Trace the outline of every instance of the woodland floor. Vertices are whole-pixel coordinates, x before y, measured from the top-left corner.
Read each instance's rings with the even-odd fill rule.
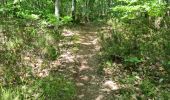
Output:
[[[97,27],[94,25],[90,25],[86,24],[86,25],[77,26],[72,28],[68,28],[64,29],[63,35],[64,35],[66,39],[63,39],[63,40],[60,44],[61,49],[62,53],[59,59],[61,65],[59,71],[63,72],[61,73],[66,73],[75,81],[77,93],[76,98],[78,100],[108,100],[109,95],[111,91],[108,85],[108,88],[105,88],[107,84],[107,83],[104,82],[106,81],[105,76],[101,75],[98,74],[97,71],[99,67],[99,57],[98,55],[100,51],[100,43],[97,41],[99,40],[98,35],[98,31],[99,31],[101,27]],[[112,88],[118,89],[118,85],[115,83],[110,83],[113,84]]]

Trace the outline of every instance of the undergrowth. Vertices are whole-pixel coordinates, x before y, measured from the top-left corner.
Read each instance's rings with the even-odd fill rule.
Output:
[[[52,23],[44,20],[30,19],[10,17],[2,17],[3,19],[1,20],[0,27],[1,42],[0,49],[0,73],[1,71],[0,78],[0,99],[3,100],[45,100],[49,99],[52,100],[72,100],[75,96],[75,88],[74,83],[66,78],[62,75],[57,75],[57,73],[52,76],[50,71],[58,66],[52,66],[51,63],[55,62],[60,54],[60,50],[58,46],[59,41],[63,38],[61,35],[61,31],[56,24],[57,23]]]
[[[170,98],[168,95],[170,94],[169,85],[170,80],[169,66],[168,62],[170,58],[169,53],[169,43],[169,34],[170,30],[166,28],[162,27],[160,30],[156,30],[151,28],[149,28],[141,22],[137,20],[133,21],[130,23],[124,22],[119,20],[115,18],[111,21],[109,23],[112,27],[108,30],[110,31],[105,31],[105,29],[101,29],[99,35],[99,36],[101,40],[100,42],[102,46],[101,53],[102,62],[101,65],[98,70],[100,74],[101,73],[106,74],[105,69],[110,69],[112,73],[112,76],[113,80],[118,81],[123,87],[123,89],[120,89],[119,95],[117,98],[125,99],[126,97],[140,99],[163,99]]]
[[[5,87],[1,87],[0,92],[0,99],[3,100],[44,100],[48,99],[53,100],[70,100],[74,99],[75,95],[75,88],[74,83],[66,79],[62,76],[60,75],[56,75],[58,76],[49,76],[45,78],[41,78],[34,80],[29,84],[25,84],[14,86]]]

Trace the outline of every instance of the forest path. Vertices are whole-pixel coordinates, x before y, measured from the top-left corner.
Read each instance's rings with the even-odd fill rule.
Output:
[[[107,97],[110,91],[110,90],[107,89],[103,87],[104,81],[104,76],[98,74],[97,71],[99,67],[99,58],[98,54],[100,49],[100,45],[98,41],[99,40],[98,36],[98,32],[101,28],[101,27],[89,24],[88,24],[81,26],[77,26],[73,28],[68,28],[64,29],[63,34],[65,37],[61,43],[60,42],[60,46],[62,53],[59,59],[61,63],[61,71],[68,74],[75,82],[76,83],[76,87],[77,93],[76,100],[108,100],[108,98]]]

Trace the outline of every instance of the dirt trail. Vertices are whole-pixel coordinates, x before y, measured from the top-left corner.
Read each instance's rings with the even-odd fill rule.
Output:
[[[76,99],[79,100],[109,100],[107,99],[106,99],[108,94],[109,94],[108,90],[103,88],[103,86],[104,76],[97,74],[97,70],[99,66],[99,60],[97,54],[98,54],[100,49],[100,45],[98,41],[98,31],[100,27],[97,28],[96,26],[92,25],[87,25],[83,26],[79,26],[75,28],[67,29],[64,30],[63,34],[65,37],[64,41],[62,41],[60,45],[63,49],[62,50],[62,54],[60,58],[61,66],[62,64],[61,68],[64,68],[64,73],[70,73],[71,77],[74,81],[75,80],[77,92],[77,96]],[[65,71],[66,69],[67,71],[67,72]]]

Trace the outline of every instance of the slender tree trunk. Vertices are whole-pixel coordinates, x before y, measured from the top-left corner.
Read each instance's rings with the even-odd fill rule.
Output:
[[[56,18],[59,18],[60,16],[60,12],[59,14],[60,9],[59,11],[59,6],[60,0],[55,0],[55,14]]]
[[[72,0],[72,7],[71,11],[72,9],[72,14],[73,22],[75,22],[76,18],[76,0]]]
[[[168,8],[166,14],[168,16],[170,16],[170,8],[167,7],[170,5],[170,0],[166,0],[167,6],[166,7]]]

